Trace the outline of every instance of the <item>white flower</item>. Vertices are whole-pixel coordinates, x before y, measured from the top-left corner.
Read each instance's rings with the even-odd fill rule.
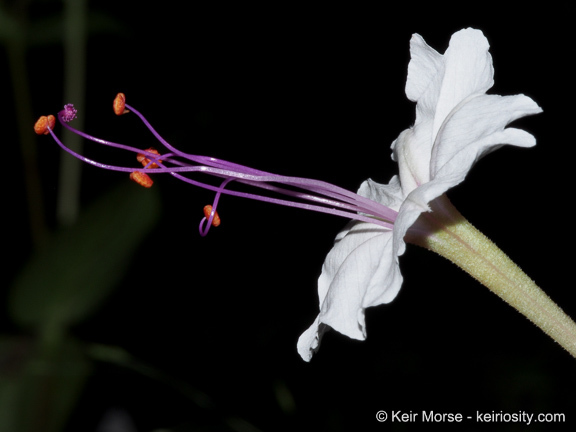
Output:
[[[421,36],[414,34],[410,45],[411,59],[408,69],[406,96],[416,103],[416,118],[414,126],[402,132],[392,145],[393,159],[399,164],[399,175],[393,177],[388,185],[381,185],[369,179],[362,184],[357,193],[399,211],[392,231],[369,223],[353,221],[337,236],[334,246],[326,258],[318,284],[320,312],[314,323],[298,340],[298,351],[304,360],[309,361],[318,348],[322,334],[329,327],[354,339],[364,340],[366,336],[364,312],[365,308],[391,302],[396,296],[403,281],[397,258],[405,252],[405,236],[422,212],[430,211],[429,204],[452,187],[463,181],[467,173],[478,159],[505,144],[526,147],[535,145],[535,138],[525,131],[505,126],[521,117],[541,112],[540,107],[531,99],[523,95],[503,96],[486,94],[493,84],[493,69],[488,42],[480,30],[466,29],[454,34],[444,55],[440,54],[427,45]]]

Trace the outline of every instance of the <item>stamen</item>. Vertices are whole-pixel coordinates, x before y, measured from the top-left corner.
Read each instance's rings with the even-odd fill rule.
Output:
[[[138,162],[142,163],[142,165],[146,168],[159,168],[159,165],[154,162],[151,163],[151,160],[145,154],[141,153],[139,153],[136,158]],[[146,148],[145,152],[154,154],[159,156],[160,154],[155,148],[151,147],[147,149]],[[162,162],[162,160],[158,159],[158,162]]]
[[[213,209],[212,205],[206,205],[203,210],[204,212],[205,218],[208,220],[212,214],[213,213],[212,226],[216,227],[220,225],[221,221],[220,217],[216,211],[213,212]]]
[[[36,134],[41,135],[45,135],[49,134],[50,130],[54,128],[55,124],[55,118],[52,114],[48,116],[41,116],[37,121],[34,126],[34,130]]]
[[[113,108],[114,112],[116,115],[120,115],[125,114],[129,112],[125,107],[125,102],[126,98],[124,94],[122,93],[118,93],[113,103]]]
[[[212,157],[195,155],[183,152],[170,144],[157,132],[140,112],[126,104],[126,96],[119,92],[114,101],[114,112],[119,115],[130,111],[138,116],[144,124],[168,152],[158,151],[151,147],[146,150],[97,138],[71,127],[66,121],[75,117],[76,111],[70,103],[57,115],[61,123],[68,130],[96,143],[134,153],[137,159],[144,167],[144,172],[154,168],[154,174],[167,173],[180,180],[216,193],[209,216],[200,222],[200,234],[204,236],[209,230],[216,215],[215,211],[220,195],[224,194],[257,200],[280,205],[325,213],[374,224],[386,229],[392,229],[398,213],[393,209],[337,186],[318,180],[278,175]],[[153,183],[146,173],[132,167],[114,166],[92,160],[69,149],[60,141],[49,125],[46,129],[40,124],[38,133],[50,133],[59,146],[70,154],[86,163],[105,169],[130,173],[130,178],[145,187],[150,187]],[[223,182],[219,186],[203,182],[191,177],[196,174],[215,177]],[[248,192],[227,188],[231,183],[257,188],[261,193]],[[49,123],[47,118],[39,123]]]
[[[142,186],[146,188],[150,188],[153,184],[153,182],[151,178],[145,173],[138,171],[134,171],[130,173],[130,179]]]

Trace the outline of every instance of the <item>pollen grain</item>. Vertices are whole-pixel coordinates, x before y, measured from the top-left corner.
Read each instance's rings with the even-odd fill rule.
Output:
[[[217,211],[216,212],[215,210],[214,215],[212,222],[212,226],[216,227],[220,225],[221,221]],[[203,210],[206,218],[208,220],[212,212],[213,207],[210,205],[206,205]]]
[[[130,179],[142,186],[146,188],[150,188],[153,184],[153,180],[145,173],[138,171],[133,171],[130,175]]]

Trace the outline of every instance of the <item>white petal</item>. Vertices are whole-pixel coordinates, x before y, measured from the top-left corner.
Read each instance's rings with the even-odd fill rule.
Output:
[[[506,144],[527,147],[535,145],[535,140],[533,136],[526,132],[511,128],[506,129],[507,124],[521,117],[541,112],[541,108],[531,99],[523,95],[509,96],[487,95],[481,95],[471,99],[457,110],[453,114],[445,123],[440,131],[433,149],[430,170],[431,178],[444,181],[449,181],[451,187],[461,182],[476,161],[486,154]]]
[[[414,34],[411,39],[410,44],[410,52],[411,58],[408,68],[408,76],[405,91],[407,96],[411,101],[416,102],[420,100],[425,93],[437,86],[438,77],[442,77],[444,72],[444,60],[442,55],[428,45],[419,34]],[[434,109],[435,102],[431,105]]]
[[[390,302],[396,295],[401,285],[401,278],[397,263],[397,257],[393,257],[393,237],[392,232],[375,225],[364,223],[353,223],[353,227],[335,245],[326,258],[319,281],[320,309],[320,320],[341,333],[356,339],[365,339],[364,318],[364,308]]]
[[[364,340],[366,336],[364,314],[365,308],[391,302],[396,296],[402,283],[402,278],[398,264],[398,258],[405,250],[404,236],[412,221],[408,224],[395,221],[394,232],[375,225],[355,221],[348,224],[346,228],[338,234],[333,248],[326,258],[318,284],[320,312],[312,326],[300,336],[298,343],[298,351],[304,360],[309,361],[314,352],[318,349],[322,335],[328,326],[351,338]],[[403,197],[398,177],[394,176],[388,185],[379,184],[369,179],[359,187],[358,194],[395,209],[402,205]]]
[[[339,332],[352,338],[363,340],[366,336],[365,329],[364,308],[390,302],[398,294],[402,281],[394,246],[392,232],[376,225],[358,222],[352,222],[337,238],[334,246],[326,258],[318,284],[320,312],[314,323],[299,339],[298,350],[305,360],[309,360],[313,352],[318,348],[324,325],[330,326]]]
[[[445,69],[436,108],[432,134],[434,138],[445,120],[458,105],[472,95],[477,94],[484,94],[493,84],[493,73],[492,58],[488,51],[490,45],[480,30],[464,29],[454,34],[451,39],[449,47],[444,55]]]
[[[408,195],[412,190],[429,180],[429,166],[432,143],[432,131],[437,103],[444,74],[444,57],[426,44],[421,35],[413,34],[410,44],[411,59],[408,68],[408,76],[405,90],[408,98],[417,103],[416,110],[416,127],[404,130],[392,144],[392,159],[398,162],[400,178],[404,194]]]
[[[406,91],[408,98],[417,102],[416,111],[416,121],[414,127],[404,131],[392,145],[393,159],[399,163],[399,172],[403,191],[406,196],[417,187],[430,181],[430,166],[433,146],[439,130],[451,114],[471,96],[485,93],[493,85],[493,72],[491,56],[488,52],[489,44],[480,30],[466,29],[453,34],[449,47],[444,55],[439,54],[427,45],[419,35],[413,35],[411,42],[411,60],[409,64]]]
[[[392,143],[393,155],[393,160],[397,161],[399,169],[399,174],[403,195],[406,196],[413,190],[430,180],[430,159],[432,147],[431,135],[432,121],[426,121],[402,132],[396,140]]]
[[[399,209],[403,201],[403,197],[402,190],[398,176],[393,176],[388,185],[379,184],[370,179],[364,181],[357,192],[360,195],[366,198],[370,199],[395,210]]]
[[[297,350],[301,357],[306,361],[310,361],[314,353],[318,350],[321,338],[323,334],[326,329],[326,325],[319,323],[319,315],[313,324],[302,334],[298,340],[297,346]]]

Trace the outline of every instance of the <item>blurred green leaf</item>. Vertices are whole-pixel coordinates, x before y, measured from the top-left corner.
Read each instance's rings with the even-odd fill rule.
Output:
[[[44,349],[36,342],[30,338],[16,337],[0,338],[0,430],[14,432],[56,432],[61,431],[70,414],[91,370],[91,364],[82,353],[80,348],[75,341],[69,338],[63,340],[51,350]]]
[[[25,36],[30,46],[43,46],[53,44],[62,43],[64,28],[63,18],[61,13],[55,13],[49,16],[37,18],[32,22],[25,24],[21,22],[16,18],[0,3],[0,43],[6,43]],[[128,32],[126,25],[114,16],[96,11],[89,11],[88,16],[88,34],[92,35],[97,34],[119,34]]]
[[[10,16],[1,3],[0,4],[0,42],[6,42],[17,37],[21,33],[21,29],[18,22]]]
[[[112,191],[88,208],[81,216],[78,223],[55,234],[45,247],[27,263],[13,284],[9,299],[9,310],[14,321],[21,326],[56,330],[56,332],[83,319],[95,310],[120,280],[134,251],[158,219],[160,206],[159,199],[154,189],[145,189],[130,183]]]

